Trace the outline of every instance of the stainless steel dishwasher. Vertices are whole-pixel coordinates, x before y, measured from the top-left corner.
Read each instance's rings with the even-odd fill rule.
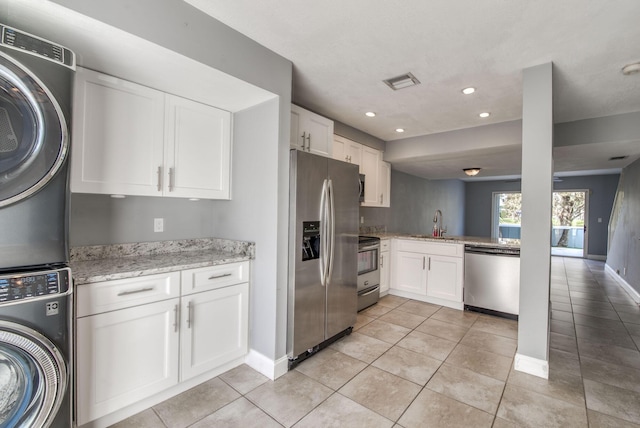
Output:
[[[494,246],[487,246],[465,245],[464,303],[465,309],[487,313],[513,319],[517,319],[519,312],[520,248],[506,248]]]

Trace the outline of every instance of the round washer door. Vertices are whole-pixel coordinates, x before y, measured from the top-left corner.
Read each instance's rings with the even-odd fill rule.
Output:
[[[0,428],[25,427],[49,427],[58,410],[68,385],[68,371],[63,356],[48,339],[30,328],[6,321],[0,321]]]
[[[54,176],[61,166],[68,152],[69,144],[67,125],[59,105],[49,90],[33,73],[5,53],[0,52],[0,207],[14,203],[30,196],[41,188]]]

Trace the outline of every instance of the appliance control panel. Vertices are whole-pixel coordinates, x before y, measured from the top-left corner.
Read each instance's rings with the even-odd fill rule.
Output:
[[[320,254],[320,221],[304,221],[302,224],[302,261],[318,259]]]
[[[0,44],[4,45],[11,48],[22,51],[45,58],[73,69],[75,69],[75,56],[73,52],[66,48],[25,32],[20,31],[4,25],[0,25]]]
[[[33,272],[11,275],[0,275],[0,304],[20,300],[40,297],[55,294],[65,293],[69,288],[70,272],[68,268],[63,269]]]

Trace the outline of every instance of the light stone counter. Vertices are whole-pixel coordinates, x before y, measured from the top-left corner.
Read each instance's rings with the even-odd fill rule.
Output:
[[[187,240],[93,246],[75,247],[71,249],[70,264],[75,285],[79,285],[109,280],[121,279],[182,270],[250,260],[255,259],[255,244],[251,242],[237,241],[222,239],[211,238],[207,239],[191,239]]]
[[[368,233],[367,236],[375,236],[381,239],[399,239],[420,240],[437,242],[463,244],[509,248],[520,248],[520,240],[516,239],[499,239],[486,237],[464,236],[452,236],[446,235],[443,237],[435,237],[428,235],[409,234],[401,233],[379,232],[377,233]]]

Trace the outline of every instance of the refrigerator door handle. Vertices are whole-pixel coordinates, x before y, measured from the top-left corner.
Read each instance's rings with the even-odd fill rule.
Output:
[[[329,243],[328,254],[328,271],[326,280],[328,285],[330,283],[332,276],[334,264],[333,260],[334,258],[335,230],[335,218],[334,195],[332,181],[330,178],[328,181],[328,190],[329,198],[328,196],[329,206],[328,214],[329,216],[329,234],[328,239]]]
[[[326,215],[327,193],[327,180],[324,179],[321,195],[319,219],[320,217],[320,248],[319,255],[320,269],[321,285],[326,287],[327,258],[326,247],[327,249],[326,240],[327,233],[326,230]]]

